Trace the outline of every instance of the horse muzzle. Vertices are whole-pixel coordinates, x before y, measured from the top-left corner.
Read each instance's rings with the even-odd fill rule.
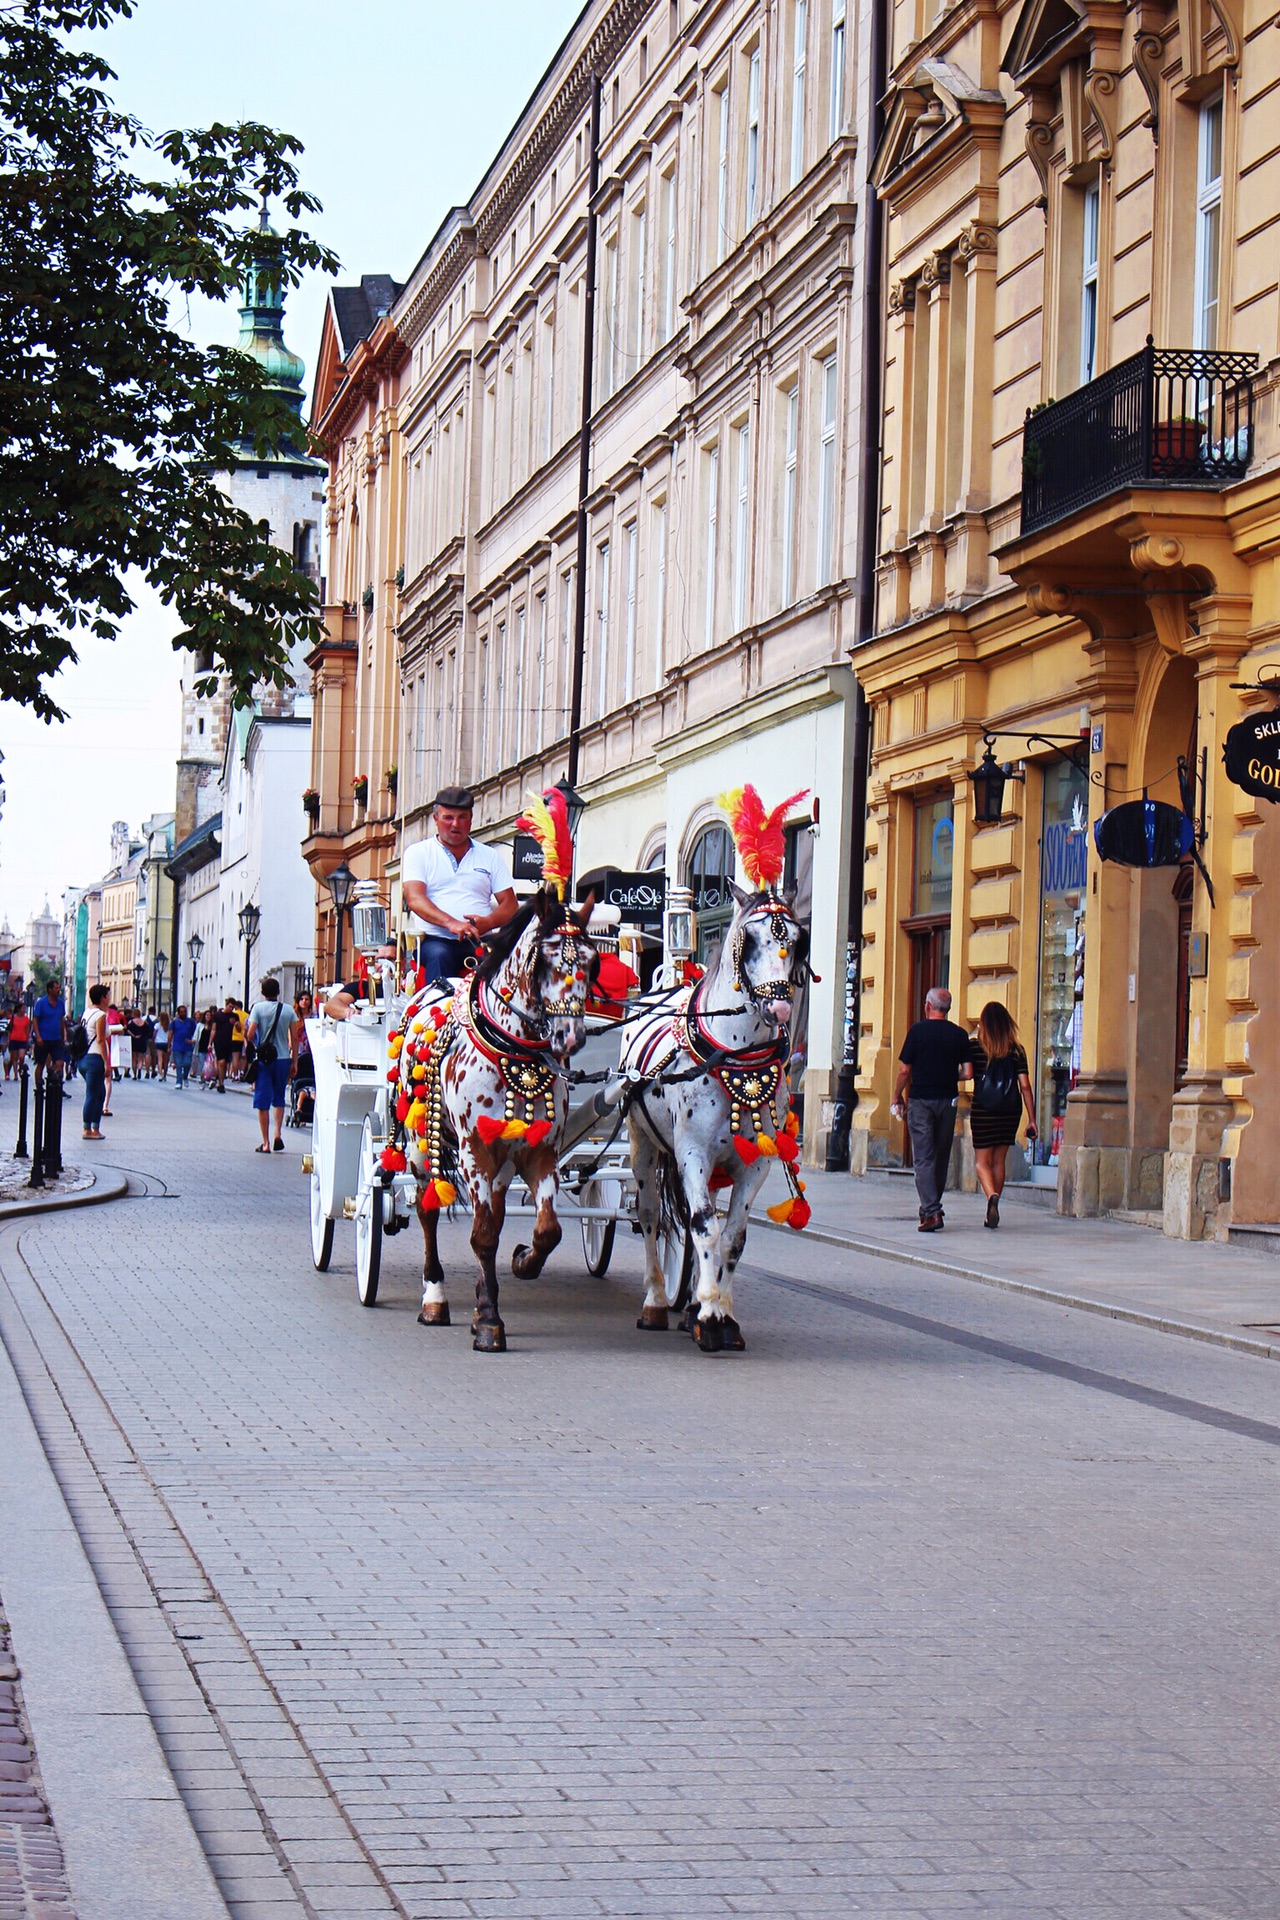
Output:
[[[560,1062],[566,1062],[582,1048],[586,1038],[586,1020],[581,1017],[558,1016],[549,1020],[547,1028],[547,1042],[552,1055]]]
[[[762,1015],[768,1024],[779,1029],[789,1025],[793,1012],[792,1002],[788,999],[775,999],[764,1002],[761,1007]]]

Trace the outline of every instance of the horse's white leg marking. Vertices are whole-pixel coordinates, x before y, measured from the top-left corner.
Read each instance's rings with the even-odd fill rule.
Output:
[[[647,1130],[636,1117],[628,1117],[633,1172],[637,1183],[637,1217],[642,1233],[645,1251],[646,1287],[642,1307],[657,1309],[666,1307],[665,1285],[658,1254],[658,1230],[660,1211],[660,1198],[657,1150]]]
[[[742,1165],[736,1175],[721,1233],[722,1269],[720,1279],[720,1297],[727,1315],[733,1318],[733,1277],[745,1244],[749,1208],[767,1179],[769,1162],[763,1158],[751,1166]]]

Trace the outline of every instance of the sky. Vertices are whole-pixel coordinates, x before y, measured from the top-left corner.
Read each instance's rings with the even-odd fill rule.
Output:
[[[578,13],[577,0],[302,0],[136,0],[134,17],[92,37],[118,75],[115,102],[154,130],[242,119],[265,121],[302,139],[301,180],[325,205],[309,224],[340,256],[344,281],[372,271],[405,278],[449,208],[467,199]],[[70,717],[50,728],[11,704],[0,705],[0,747],[5,794],[0,822],[0,914],[18,931],[47,898],[57,913],[63,888],[96,880],[109,864],[111,822],[125,818],[136,832],[146,816],[172,810],[179,729],[178,658],[170,644],[178,622],[144,589],[118,643],[84,642],[81,661],[53,684],[54,697]],[[327,285],[318,275],[288,296],[284,337],[306,361],[308,389],[318,349]],[[236,310],[205,305],[189,314],[197,338],[235,340]]]

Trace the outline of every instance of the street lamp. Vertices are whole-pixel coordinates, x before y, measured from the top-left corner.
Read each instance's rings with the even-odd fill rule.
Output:
[[[257,938],[260,922],[260,910],[254,903],[247,903],[240,909],[238,917],[240,935],[245,945],[245,977],[243,1006],[247,1009],[250,1004],[250,959],[252,947]]]
[[[135,1007],[139,1006],[142,998],[142,987],[145,977],[145,971],[143,965],[139,962],[133,967],[134,1003]]]
[[[555,788],[564,796],[570,836],[576,840],[577,831],[582,817],[586,809],[587,803],[573,787],[565,775],[555,783]]]
[[[168,957],[164,951],[160,949],[157,953],[155,960],[157,1011],[163,1011],[164,989],[164,984],[168,966]]]
[[[194,1018],[197,995],[198,964],[203,950],[204,943],[199,933],[193,933],[187,941],[186,946],[191,965],[191,1007]]]
[[[326,882],[330,892],[336,920],[335,976],[337,984],[342,984],[343,917],[351,901],[355,885],[355,876],[344,859],[327,875]]]

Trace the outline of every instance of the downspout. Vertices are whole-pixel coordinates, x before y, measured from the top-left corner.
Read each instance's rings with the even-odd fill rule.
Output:
[[[865,643],[874,631],[876,559],[878,550],[882,437],[881,375],[883,348],[883,210],[870,173],[883,133],[883,102],[887,86],[886,7],[876,4],[871,9],[869,64],[871,90],[864,215],[863,278],[863,342],[860,393],[861,456],[858,552],[857,644]],[[861,681],[855,677],[855,705],[850,798],[851,813],[845,972],[846,986],[842,1060],[836,1088],[825,1163],[826,1171],[847,1172],[850,1167],[852,1116],[857,1103],[860,1027],[860,989],[863,933],[865,834],[871,731],[869,708]]]
[[[591,76],[589,140],[588,216],[585,272],[582,401],[580,430],[574,630],[569,725],[567,781],[574,788],[578,780],[585,657],[588,523],[587,502],[590,486],[595,324],[597,221],[595,203],[599,182],[601,83],[597,73]]]

